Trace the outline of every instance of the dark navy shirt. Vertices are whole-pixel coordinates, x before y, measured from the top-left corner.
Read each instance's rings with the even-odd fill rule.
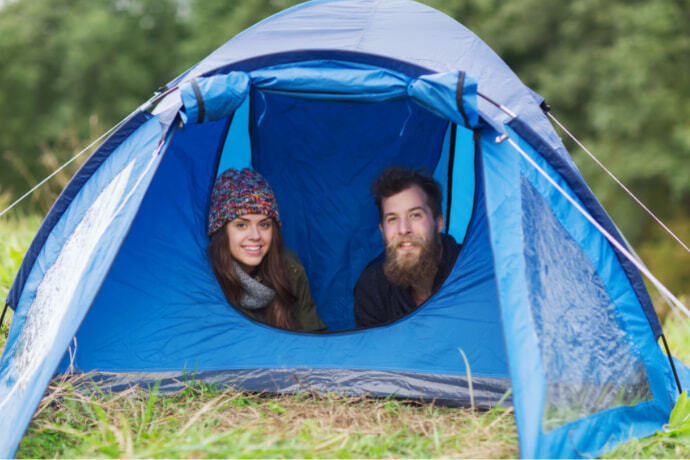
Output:
[[[354,290],[354,314],[357,328],[365,328],[383,325],[394,321],[412,312],[418,308],[409,289],[403,288],[390,282],[384,273],[383,266],[384,258],[380,255],[366,266],[356,284]],[[439,289],[453,268],[461,247],[451,235],[441,234],[442,252],[442,260],[432,287],[432,295]]]

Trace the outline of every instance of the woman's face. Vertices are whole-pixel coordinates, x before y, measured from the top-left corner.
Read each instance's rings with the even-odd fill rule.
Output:
[[[248,214],[236,218],[229,222],[225,227],[229,241],[229,246],[231,254],[245,272],[250,273],[260,264],[270,248],[273,234],[273,223],[272,218],[262,214]]]

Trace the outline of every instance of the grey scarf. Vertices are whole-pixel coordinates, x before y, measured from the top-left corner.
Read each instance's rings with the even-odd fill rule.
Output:
[[[266,307],[275,296],[275,291],[269,287],[254,279],[241,268],[237,263],[233,261],[235,271],[242,285],[243,293],[240,302],[240,307],[250,310],[254,310]]]

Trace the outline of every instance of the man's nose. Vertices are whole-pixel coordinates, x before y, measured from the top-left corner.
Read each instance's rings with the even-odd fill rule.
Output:
[[[404,235],[408,234],[411,232],[411,228],[409,220],[406,218],[401,218],[399,222],[398,230],[399,234]]]

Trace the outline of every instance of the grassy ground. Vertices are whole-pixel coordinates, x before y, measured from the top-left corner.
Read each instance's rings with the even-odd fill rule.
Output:
[[[0,301],[0,308],[4,307],[4,302],[24,255],[40,224],[41,220],[40,216],[5,217],[0,218]],[[8,309],[3,323],[0,327],[0,350],[4,347],[12,314],[10,309]],[[8,203],[0,198],[0,210],[4,210]]]
[[[687,389],[681,395],[670,416],[668,423],[663,431],[657,431],[655,435],[641,439],[634,439],[606,453],[602,458],[690,458],[690,401],[687,397]]]
[[[672,355],[680,359],[685,363],[690,365],[690,319],[684,317],[679,314],[672,314],[667,316],[663,324],[663,329]],[[690,305],[687,298],[683,299],[685,306]]]
[[[74,386],[87,381],[73,377],[69,380],[53,382],[42,400],[17,453],[20,458],[73,457],[165,457],[169,458],[208,457],[260,458],[265,457],[341,458],[382,457],[452,457],[497,458],[515,457],[519,455],[516,431],[512,409],[496,409],[486,412],[474,412],[468,409],[450,409],[391,400],[345,397],[334,395],[306,394],[294,396],[273,396],[250,394],[229,388],[218,388],[204,384],[194,384],[175,394],[161,394],[136,388],[116,394],[104,393],[92,385],[92,392],[76,391]],[[665,431],[649,438],[631,441],[606,454],[609,458],[690,458],[690,403],[680,401]],[[0,297],[6,295],[24,253],[39,224],[39,218],[0,218]],[[690,321],[675,315],[667,315],[664,329],[674,355],[690,364]],[[0,331],[0,350],[4,348],[9,322],[7,316]]]
[[[43,400],[17,453],[17,457],[131,457],[280,458],[447,457],[514,457],[518,455],[516,434],[511,408],[479,413],[466,410],[403,403],[398,401],[310,394],[294,396],[266,396],[195,384],[172,396],[134,389],[118,394],[89,397],[72,390],[69,382],[54,385]]]

